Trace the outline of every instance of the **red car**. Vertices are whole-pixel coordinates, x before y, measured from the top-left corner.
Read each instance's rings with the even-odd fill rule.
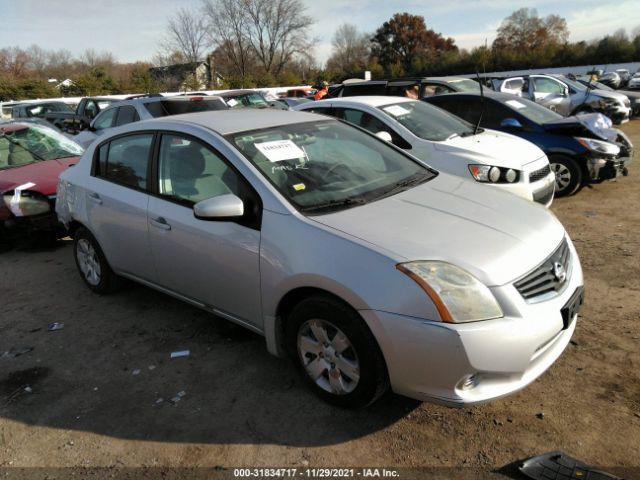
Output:
[[[56,188],[59,174],[64,170],[78,161],[83,149],[72,140],[52,128],[34,123],[9,122],[0,124],[0,194],[3,198],[0,202],[0,238],[13,236],[17,233],[31,233],[35,231],[57,232],[60,228],[55,211]]]

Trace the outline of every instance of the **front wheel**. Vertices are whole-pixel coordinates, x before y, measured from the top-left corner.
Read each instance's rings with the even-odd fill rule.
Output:
[[[86,228],[79,228],[74,235],[74,250],[76,265],[81,276],[86,285],[93,291],[100,294],[109,293],[118,289],[121,284],[121,278],[116,275],[110,267],[95,237]]]
[[[556,184],[555,195],[557,197],[569,196],[577,192],[582,185],[583,176],[580,167],[574,159],[564,156],[553,156],[549,158],[550,166],[555,175],[555,180]]]
[[[319,396],[331,404],[351,408],[363,407],[372,403],[388,389],[389,382],[385,362],[379,347],[371,332],[357,313],[347,305],[333,298],[319,295],[304,300],[295,307],[289,316],[287,324],[287,341],[290,352],[310,388]]]

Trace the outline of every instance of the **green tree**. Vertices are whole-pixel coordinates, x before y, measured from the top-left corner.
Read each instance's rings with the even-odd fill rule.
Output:
[[[453,38],[445,38],[440,34],[426,27],[424,17],[407,13],[396,13],[392,18],[377,29],[371,41],[372,55],[376,56],[380,64],[385,66],[387,73],[401,74],[413,73],[417,70],[421,70],[429,65],[438,64],[444,52],[457,51]]]

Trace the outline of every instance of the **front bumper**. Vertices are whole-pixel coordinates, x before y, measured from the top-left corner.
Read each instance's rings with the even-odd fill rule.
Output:
[[[505,314],[504,318],[461,324],[452,324],[409,317],[386,312],[367,310],[360,312],[376,337],[386,360],[392,389],[397,393],[421,400],[461,407],[484,403],[513,393],[527,386],[552,365],[565,349],[576,327],[576,314],[566,328],[561,311],[577,290],[583,286],[582,270],[574,247],[569,242],[572,260],[571,275],[560,293],[552,298],[536,301],[525,301],[512,284],[491,288]],[[473,388],[462,388],[463,383],[473,376]]]
[[[614,157],[602,157],[594,154],[586,159],[587,168],[589,172],[590,179],[596,182],[613,179],[621,175],[626,176],[628,172],[628,164],[632,161],[634,154],[634,147],[630,140],[623,131],[618,130],[618,137],[615,142],[620,148],[620,152],[618,156]]]
[[[506,191],[548,207],[552,204],[554,196],[555,186],[555,174],[550,170],[547,156],[529,164],[522,170],[520,179],[517,183],[507,184],[503,183],[499,184],[488,184],[494,187]]]

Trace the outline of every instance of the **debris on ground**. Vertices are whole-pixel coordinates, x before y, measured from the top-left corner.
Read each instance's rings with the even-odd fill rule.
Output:
[[[544,412],[540,412],[536,414],[536,417],[539,419],[544,419],[545,415],[545,413]]]
[[[13,348],[0,354],[0,358],[14,358],[23,355],[32,351],[33,351],[33,347],[21,347],[19,348]]]
[[[190,355],[190,351],[188,350],[184,350],[182,351],[176,351],[171,353],[170,358],[174,359],[172,358],[186,357]]]
[[[48,331],[55,331],[62,330],[64,327],[64,323],[54,322],[49,324],[48,325]]]
[[[559,451],[548,453],[526,460],[519,466],[519,470],[528,477],[535,480],[543,480],[552,479],[563,480],[582,479],[615,480],[622,480],[618,477],[613,475],[596,469]]]
[[[139,375],[141,373],[141,369],[135,369],[133,370],[132,371],[132,375],[135,376]]]

